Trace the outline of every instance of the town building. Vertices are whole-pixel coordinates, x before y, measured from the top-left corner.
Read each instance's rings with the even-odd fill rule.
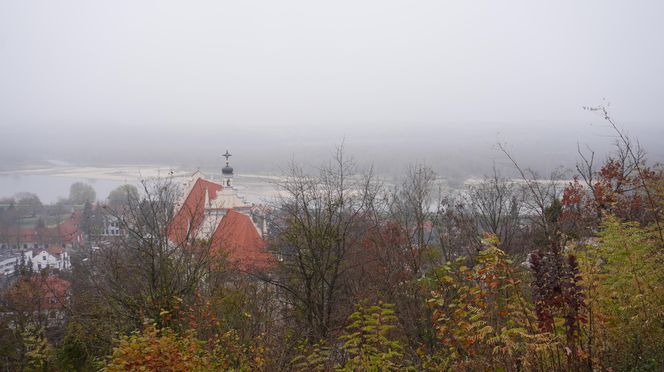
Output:
[[[0,279],[9,277],[14,274],[16,267],[20,264],[22,253],[10,253],[8,252],[0,254]]]
[[[75,211],[65,220],[52,227],[7,229],[0,236],[0,252],[7,251],[20,251],[38,249],[46,249],[53,245],[61,246],[69,248],[82,243],[84,240],[84,235],[79,226],[81,215],[81,211]]]
[[[24,265],[28,268],[30,268],[35,272],[40,272],[45,269],[60,270],[67,270],[71,268],[70,255],[62,246],[55,246],[53,245],[48,248],[40,248],[14,253],[8,252],[0,255],[0,277],[8,278],[14,274],[19,265]]]
[[[25,264],[32,267],[33,271],[38,272],[44,269],[68,270],[71,266],[69,253],[61,246],[52,246],[45,249],[36,249],[24,252]]]
[[[70,261],[69,249],[84,242],[84,236],[79,227],[80,217],[79,211],[73,213],[65,220],[52,227],[21,228],[9,230],[0,235],[0,279],[10,280],[19,265],[24,265],[36,272],[46,269],[68,270],[71,266]]]
[[[228,159],[232,156],[228,151],[224,154],[225,164],[221,171],[221,182],[216,182],[205,178],[198,170],[184,186],[183,196],[176,207],[177,211],[169,229],[169,240],[175,244],[180,244],[190,241],[204,241],[210,243],[210,249],[213,254],[225,257],[231,265],[242,270],[262,269],[272,264],[272,256],[267,250],[266,238],[267,232],[267,214],[270,210],[264,206],[248,203],[237,191],[233,183],[234,170]]]
[[[104,219],[104,224],[102,228],[101,236],[105,237],[109,237],[120,236],[122,232],[119,219],[115,216],[107,215]]]

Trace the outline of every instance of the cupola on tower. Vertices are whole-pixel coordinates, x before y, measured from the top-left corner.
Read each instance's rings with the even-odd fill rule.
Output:
[[[226,187],[232,187],[233,169],[232,165],[230,167],[229,159],[232,155],[230,154],[228,150],[221,156],[225,158],[225,165],[222,169],[222,177],[223,185]]]

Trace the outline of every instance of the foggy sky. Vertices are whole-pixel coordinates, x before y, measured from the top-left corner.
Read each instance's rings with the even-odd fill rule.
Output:
[[[600,118],[580,107],[610,103],[614,117],[661,159],[663,142],[664,52],[664,2],[658,1],[299,1],[182,1],[0,0],[0,168],[11,163],[51,159],[95,163],[142,162],[210,165],[228,147],[247,170],[270,171],[290,158],[323,159],[344,136],[350,151],[388,170],[391,165],[425,160],[447,170],[452,162],[481,171],[497,157],[491,146],[498,140],[508,142],[517,154],[542,166],[573,160],[577,141],[600,147],[612,141]]]

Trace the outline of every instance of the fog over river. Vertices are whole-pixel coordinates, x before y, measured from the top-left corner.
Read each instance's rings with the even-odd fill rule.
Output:
[[[27,169],[6,171],[0,172],[0,197],[8,197],[20,192],[30,192],[38,195],[43,203],[54,203],[60,198],[67,198],[69,191],[69,187],[76,182],[84,182],[93,186],[97,194],[97,199],[101,201],[105,199],[111,190],[123,184],[132,184],[140,188],[141,180],[151,180],[172,177],[176,183],[184,183],[196,170],[175,169],[163,166],[149,165],[126,165],[124,166],[94,167],[81,167],[59,166],[44,168]],[[273,198],[276,194],[275,177],[261,175],[239,174],[235,177],[235,186],[241,195],[245,196],[248,202],[255,203],[261,203]],[[213,172],[203,170],[207,179],[218,180],[219,175]]]

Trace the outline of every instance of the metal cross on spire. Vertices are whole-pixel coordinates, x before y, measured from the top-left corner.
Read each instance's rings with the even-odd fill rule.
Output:
[[[226,158],[226,162],[228,162],[229,157],[233,156],[228,152],[230,151],[226,150],[225,154],[224,154],[221,156]]]

